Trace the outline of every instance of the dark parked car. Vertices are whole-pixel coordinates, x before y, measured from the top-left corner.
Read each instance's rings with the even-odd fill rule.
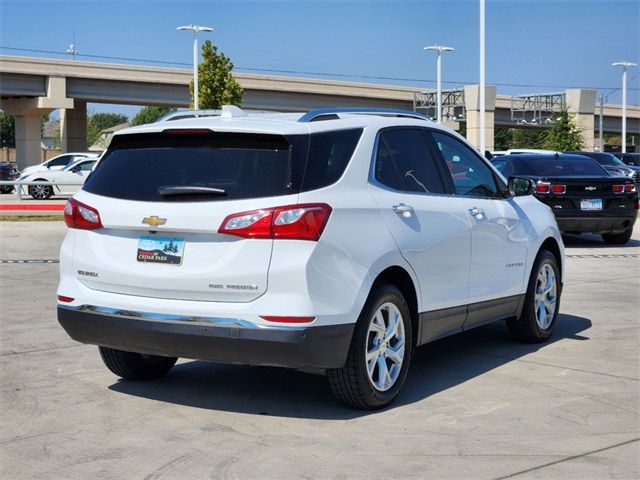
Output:
[[[14,167],[8,163],[4,162],[0,162],[0,180],[5,181],[11,181],[15,180],[20,176],[19,171]],[[6,194],[7,193],[12,193],[14,190],[14,186],[2,185],[0,188],[0,193]]]
[[[617,157],[613,154],[608,152],[564,152],[570,154],[577,154],[587,156],[595,160],[606,170],[613,176],[626,176],[632,178],[638,188],[640,175],[640,167],[635,168],[624,163]]]
[[[640,153],[615,153],[614,156],[615,156],[628,166],[633,167],[640,167]]]
[[[607,244],[626,244],[631,237],[638,210],[638,193],[635,184],[627,177],[612,177],[595,161],[585,156],[568,154],[544,155],[535,155],[522,154],[497,157],[491,161],[505,177],[526,177],[535,183],[533,194],[553,210],[560,229],[563,233],[599,233]]]

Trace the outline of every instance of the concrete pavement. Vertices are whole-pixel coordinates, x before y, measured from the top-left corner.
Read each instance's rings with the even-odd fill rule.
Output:
[[[623,247],[604,246],[596,237],[574,237],[567,246],[567,273],[558,331],[550,343],[532,346],[512,342],[503,324],[490,325],[422,347],[417,353],[402,395],[392,407],[375,414],[348,409],[334,400],[323,377],[277,369],[217,365],[184,359],[163,379],[143,384],[119,380],[103,366],[96,347],[78,344],[67,337],[55,318],[56,263],[0,263],[0,477],[15,479],[56,478],[227,479],[338,478],[375,479],[408,478],[496,479],[500,478],[589,479],[636,479],[640,477],[640,229],[636,228],[633,242]],[[66,229],[62,222],[0,222],[1,260],[54,259]]]

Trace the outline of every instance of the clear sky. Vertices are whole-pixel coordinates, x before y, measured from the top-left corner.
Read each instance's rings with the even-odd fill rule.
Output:
[[[439,43],[454,47],[456,51],[443,57],[444,87],[478,82],[478,0],[420,1],[213,1],[58,1],[0,0],[0,54],[70,58],[66,55],[43,52],[64,52],[75,37],[78,59],[104,62],[152,64],[141,60],[164,62],[157,65],[189,67],[192,58],[191,33],[175,31],[178,25],[196,23],[212,26],[216,31],[201,37],[211,39],[234,62],[237,71],[272,73],[402,85],[435,86],[435,54],[422,51],[424,46]],[[487,83],[497,85],[500,94],[557,92],[570,87],[591,87],[609,96],[609,101],[619,103],[621,78],[621,70],[610,65],[613,61],[626,60],[640,63],[640,0],[569,0],[486,0]],[[640,68],[629,72],[629,103],[640,104]],[[95,111],[121,111],[130,115],[137,109],[94,105],[90,107]],[[82,55],[139,59],[135,61],[88,57]]]

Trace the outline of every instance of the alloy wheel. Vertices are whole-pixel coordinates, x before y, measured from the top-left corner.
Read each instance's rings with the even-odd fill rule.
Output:
[[[367,344],[366,351],[366,363],[368,378],[376,390],[383,392],[389,390],[396,382],[400,374],[404,362],[405,346],[405,329],[403,319],[399,309],[392,303],[388,302],[381,305],[370,320],[366,340]]]
[[[555,315],[557,300],[557,284],[555,272],[552,266],[548,263],[543,263],[540,268],[536,281],[535,298],[535,311],[536,321],[539,327],[544,330],[549,328]]]

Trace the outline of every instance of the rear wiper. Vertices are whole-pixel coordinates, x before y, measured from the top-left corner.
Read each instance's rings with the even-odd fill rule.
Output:
[[[191,195],[218,195],[216,196],[226,195],[226,190],[211,187],[197,186],[184,186],[176,185],[174,186],[161,186],[157,188],[158,193],[162,196]]]

